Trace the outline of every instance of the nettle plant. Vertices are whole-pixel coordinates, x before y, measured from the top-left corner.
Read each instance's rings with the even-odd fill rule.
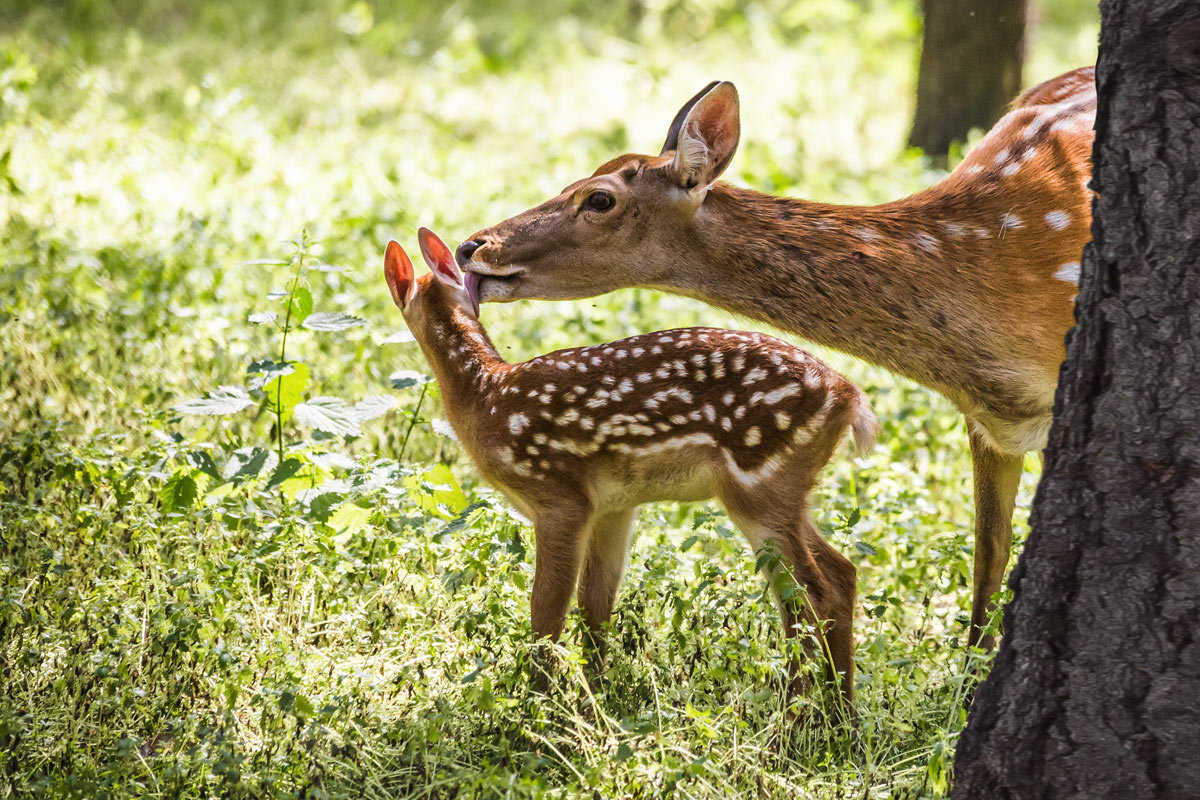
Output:
[[[389,379],[392,390],[417,390],[415,399],[406,408],[398,394],[373,394],[353,402],[334,396],[308,396],[313,377],[310,365],[289,355],[292,334],[302,331],[333,335],[368,324],[364,319],[341,311],[316,311],[310,274],[340,271],[344,268],[319,262],[311,253],[314,242],[305,234],[293,242],[295,250],[288,260],[258,259],[247,264],[286,269],[287,285],[266,295],[275,308],[252,311],[247,320],[257,326],[272,326],[277,333],[278,350],[248,364],[245,385],[223,385],[172,407],[177,414],[228,417],[253,411],[255,421],[266,416],[271,421],[268,441],[229,449],[208,441],[187,442],[179,433],[165,438],[168,449],[155,474],[165,479],[159,496],[166,512],[183,512],[201,500],[210,504],[237,491],[278,496],[311,522],[325,524],[340,533],[353,533],[366,525],[373,513],[408,500],[422,515],[462,522],[478,505],[469,506],[451,471],[444,465],[407,465],[402,461],[414,428],[422,422],[421,411],[426,399],[437,390],[430,376],[411,370],[394,371]],[[383,416],[395,408],[407,419],[405,432],[394,458],[356,461],[335,447],[363,434],[362,425]],[[381,344],[412,341],[406,330],[383,339]],[[427,420],[438,433],[448,432],[439,420]]]

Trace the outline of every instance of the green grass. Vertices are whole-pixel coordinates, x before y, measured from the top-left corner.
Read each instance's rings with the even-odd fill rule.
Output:
[[[613,624],[613,654],[604,683],[584,679],[575,616],[562,643],[563,681],[544,695],[530,690],[528,596],[533,556],[528,527],[479,478],[440,424],[436,388],[401,371],[428,372],[413,343],[385,341],[404,329],[380,276],[382,244],[394,237],[411,246],[419,224],[456,239],[542,200],[620,150],[653,150],[679,104],[715,76],[736,81],[743,100],[743,145],[727,177],[758,189],[831,201],[878,203],[922,188],[940,175],[903,147],[913,90],[918,19],[903,0],[795,2],[456,3],[266,0],[250,4],[78,0],[49,6],[23,1],[0,25],[0,551],[0,797],[942,797],[969,684],[963,653],[971,552],[970,472],[963,426],[944,399],[837,353],[817,353],[866,389],[884,426],[879,446],[864,459],[840,452],[814,498],[819,525],[860,570],[856,726],[826,721],[820,695],[784,709],[780,693],[787,652],[748,547],[711,505],[646,507]],[[485,307],[483,322],[511,358],[682,324],[748,325],[682,298],[629,290],[589,301]],[[1030,81],[1093,59],[1095,10],[1079,4],[1046,15],[1031,36]],[[353,422],[359,435],[330,434],[309,426],[314,397],[373,402],[384,416]],[[252,388],[247,408],[222,416],[181,415],[172,407],[227,385]],[[298,327],[307,290],[317,311],[352,314],[364,323],[333,332]],[[306,366],[274,385],[248,366],[287,358]],[[284,356],[277,323],[251,324],[249,314],[286,310],[296,298]],[[1020,539],[1035,475],[1020,494]],[[295,239],[311,240],[297,280]]]

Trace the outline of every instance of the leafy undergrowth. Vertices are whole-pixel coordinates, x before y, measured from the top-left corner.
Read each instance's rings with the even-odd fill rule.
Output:
[[[909,193],[938,178],[919,157],[902,152],[918,25],[910,2],[561,4],[280,1],[247,4],[112,1],[28,6],[0,32],[0,213],[4,243],[0,310],[0,797],[939,797],[945,792],[965,698],[985,662],[968,671],[963,648],[971,556],[969,467],[962,424],[941,398],[838,354],[819,354],[866,389],[884,426],[878,448],[861,460],[840,452],[814,499],[817,524],[860,569],[855,722],[830,719],[821,693],[784,705],[781,681],[789,654],[748,548],[723,515],[708,505],[646,507],[609,637],[613,647],[604,680],[584,675],[575,616],[559,651],[560,679],[543,694],[530,688],[528,598],[533,560],[528,525],[478,479],[439,419],[439,393],[384,289],[378,264],[388,237],[411,243],[420,223],[456,239],[542,199],[621,149],[652,149],[678,104],[714,76],[733,78],[743,90],[744,141],[728,177],[747,186],[834,201],[875,203]],[[589,301],[484,308],[484,323],[513,358],[680,324],[747,324],[680,298],[632,290]],[[1091,58],[1094,12],[1057,10],[1033,36],[1035,79]]]

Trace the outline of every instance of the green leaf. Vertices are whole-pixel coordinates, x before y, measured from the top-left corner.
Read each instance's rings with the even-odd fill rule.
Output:
[[[341,312],[318,312],[312,314],[303,321],[303,327],[310,330],[319,331],[339,331],[358,326],[366,325],[366,320]]]
[[[393,389],[402,389],[426,383],[432,381],[432,377],[413,370],[399,370],[392,373],[389,377]]]
[[[487,507],[490,505],[487,501],[474,501],[460,512],[444,527],[439,532],[438,536],[443,536],[454,533],[466,527],[472,514],[479,509]]]
[[[684,540],[680,547],[681,552],[686,552],[694,546],[700,537],[696,535],[691,535]]]
[[[338,507],[336,511],[329,517],[328,524],[340,533],[347,534],[352,534],[363,528],[369,518],[370,511],[351,502],[347,502]]]
[[[398,405],[399,401],[394,397],[387,395],[372,395],[364,398],[355,404],[353,411],[354,418],[360,423],[372,420],[382,416],[388,411]]]
[[[867,556],[875,556],[877,553],[877,549],[873,546],[863,541],[856,541],[854,544],[855,548],[861,553]]]
[[[303,362],[289,362],[288,366],[292,368],[290,372],[281,374],[263,385],[262,389],[267,396],[272,411],[277,413],[281,412],[285,419],[289,417],[296,406],[300,401],[310,382],[310,373],[308,368]]]
[[[249,322],[255,325],[269,323],[275,321],[278,317],[278,313],[273,311],[269,311],[267,312],[259,312],[250,314],[248,318]]]
[[[186,401],[173,406],[174,411],[186,414],[221,415],[235,413],[249,406],[252,402],[244,388],[236,386],[222,386],[217,389],[207,393],[205,397]]]
[[[292,306],[290,324],[295,325],[304,323],[312,314],[313,302],[311,291],[306,287],[302,285],[297,285],[292,294]]]
[[[212,458],[206,451],[194,450],[187,453],[187,461],[194,468],[220,482],[224,481]]]
[[[406,478],[405,485],[419,506],[427,513],[451,519],[463,510],[467,505],[466,498],[449,468],[444,464],[439,464],[423,472]]]
[[[336,492],[324,492],[311,500],[309,504],[309,516],[313,519],[319,522],[329,522],[333,507],[344,499],[343,494]]]
[[[168,480],[161,491],[160,496],[163,508],[169,512],[181,511],[191,506],[198,497],[197,485],[191,475],[185,474],[177,474]]]
[[[303,465],[298,459],[288,458],[279,464],[273,472],[265,488],[268,491],[272,490],[296,474]]]
[[[616,759],[620,762],[624,762],[630,759],[633,755],[633,751],[628,742],[621,742],[617,750]]]
[[[407,343],[414,342],[415,338],[410,330],[402,330],[388,336],[381,341],[380,344],[401,343]]]
[[[340,398],[323,396],[311,399],[294,407],[295,418],[301,423],[328,433],[355,436],[361,434],[355,415],[355,411]]]
[[[289,263],[288,261],[275,259],[252,259],[250,260],[238,262],[239,264],[248,266],[255,265],[282,266]]]
[[[259,446],[234,452],[229,463],[237,468],[228,478],[236,483],[240,483],[258,475],[267,463],[271,454]]]

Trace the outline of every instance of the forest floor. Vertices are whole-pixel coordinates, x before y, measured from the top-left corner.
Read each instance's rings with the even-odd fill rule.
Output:
[[[455,240],[545,199],[620,151],[655,151],[677,106],[715,76],[735,81],[742,95],[742,145],[726,177],[742,186],[833,202],[878,203],[916,191],[944,175],[903,147],[912,108],[919,23],[912,3],[893,0],[740,3],[730,0],[629,4],[272,0],[249,3],[98,0],[36,8],[0,22],[0,580],[0,797],[598,797],[914,798],[944,795],[966,695],[987,659],[964,652],[972,551],[969,459],[963,422],[943,398],[836,352],[813,351],[867,390],[883,428],[878,447],[862,458],[840,450],[813,498],[819,528],[859,568],[855,725],[829,720],[820,694],[784,707],[781,686],[788,653],[749,547],[712,504],[646,506],[610,633],[614,644],[605,682],[585,678],[574,612],[561,646],[562,681],[541,694],[528,681],[531,530],[475,473],[442,423],[437,390],[381,279],[382,245],[392,237],[412,248],[419,224]],[[755,327],[695,302],[646,291],[622,291],[584,302],[485,306],[481,319],[511,359],[683,324]],[[1094,60],[1096,11],[1073,1],[1031,30],[1027,83]],[[1021,541],[1037,467],[1031,458],[1017,513]]]

